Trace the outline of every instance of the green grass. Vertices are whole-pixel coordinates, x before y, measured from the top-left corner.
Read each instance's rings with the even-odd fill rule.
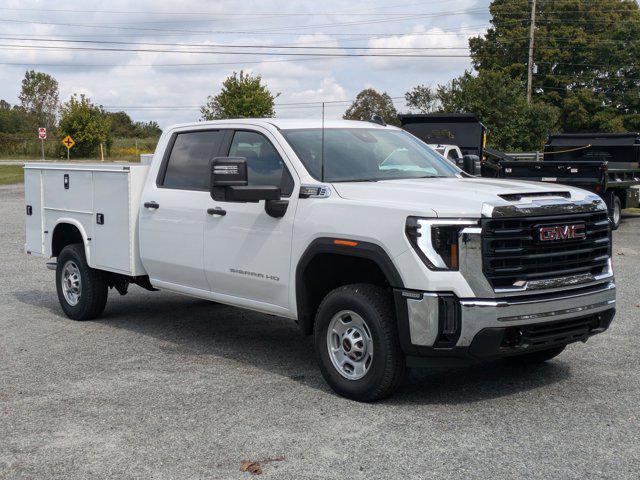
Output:
[[[625,209],[624,212],[627,213],[636,214],[640,214],[640,208],[628,208],[630,209]]]
[[[139,161],[139,153],[153,153],[158,140],[157,136],[148,138],[114,138],[110,152],[105,151],[105,161]],[[40,141],[31,137],[27,139],[8,143],[0,143],[0,159],[8,159],[38,161],[41,157],[41,146]],[[66,161],[66,151],[62,146],[59,139],[51,137],[45,141],[45,159],[49,161]],[[70,153],[71,160],[78,160],[88,156],[77,153],[79,148],[73,147]],[[94,160],[100,160],[100,150],[96,149],[90,157]]]
[[[0,185],[6,185],[11,184],[22,183],[24,178],[23,173],[23,169],[22,165],[0,165]]]

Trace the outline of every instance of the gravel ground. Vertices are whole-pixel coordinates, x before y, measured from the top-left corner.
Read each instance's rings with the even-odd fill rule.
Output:
[[[54,289],[54,274],[44,268],[44,261],[23,255],[23,189],[16,185],[0,189],[0,478],[199,478],[246,478],[252,475],[239,472],[242,460],[264,460],[262,478],[352,478],[466,478],[554,479],[637,478],[640,467],[640,351],[638,347],[640,311],[640,217],[628,218],[615,235],[614,258],[618,288],[618,314],[610,330],[584,344],[571,345],[558,359],[538,367],[518,368],[499,362],[464,368],[413,371],[404,387],[392,399],[375,404],[360,404],[335,396],[324,383],[313,361],[311,339],[299,337],[295,326],[284,320],[161,292],[150,293],[134,287],[128,296],[111,295],[104,317],[97,322],[73,322],[62,315]]]

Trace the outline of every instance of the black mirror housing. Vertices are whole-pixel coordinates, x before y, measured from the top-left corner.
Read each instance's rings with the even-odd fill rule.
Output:
[[[248,177],[246,159],[241,157],[216,157],[211,162],[211,187],[242,186],[248,186]]]
[[[248,172],[245,158],[239,157],[217,157],[212,160],[211,165],[211,196],[213,200],[223,202],[257,202],[261,200],[280,200],[281,196],[281,192],[279,187],[271,186],[248,186]]]
[[[479,157],[476,155],[463,155],[463,170],[467,173],[474,175],[476,174],[476,164],[479,163]]]
[[[222,187],[224,190],[224,199],[219,200],[215,197],[214,200],[230,202],[257,202],[261,200],[280,200],[281,196],[281,191],[279,187],[271,186],[229,186],[227,187]]]

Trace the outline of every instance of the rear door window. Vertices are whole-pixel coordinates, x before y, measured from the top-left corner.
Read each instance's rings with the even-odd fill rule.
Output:
[[[210,178],[210,161],[217,156],[222,144],[224,132],[220,130],[207,131],[185,132],[176,134],[169,157],[166,162],[163,178],[161,185],[167,188],[190,190],[209,190]]]

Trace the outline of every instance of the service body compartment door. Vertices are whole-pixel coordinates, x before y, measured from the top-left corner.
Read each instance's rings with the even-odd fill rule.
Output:
[[[44,188],[43,200],[46,208],[72,212],[89,213],[93,211],[93,171],[86,171],[55,169],[42,170],[43,182],[46,188]]]
[[[92,244],[93,261],[96,268],[100,268],[119,271],[126,274],[131,272],[131,254],[129,200],[129,172],[94,172],[94,222]]]
[[[44,251],[42,207],[41,170],[37,169],[24,169],[25,192],[26,234],[25,251],[35,254],[42,254]]]

